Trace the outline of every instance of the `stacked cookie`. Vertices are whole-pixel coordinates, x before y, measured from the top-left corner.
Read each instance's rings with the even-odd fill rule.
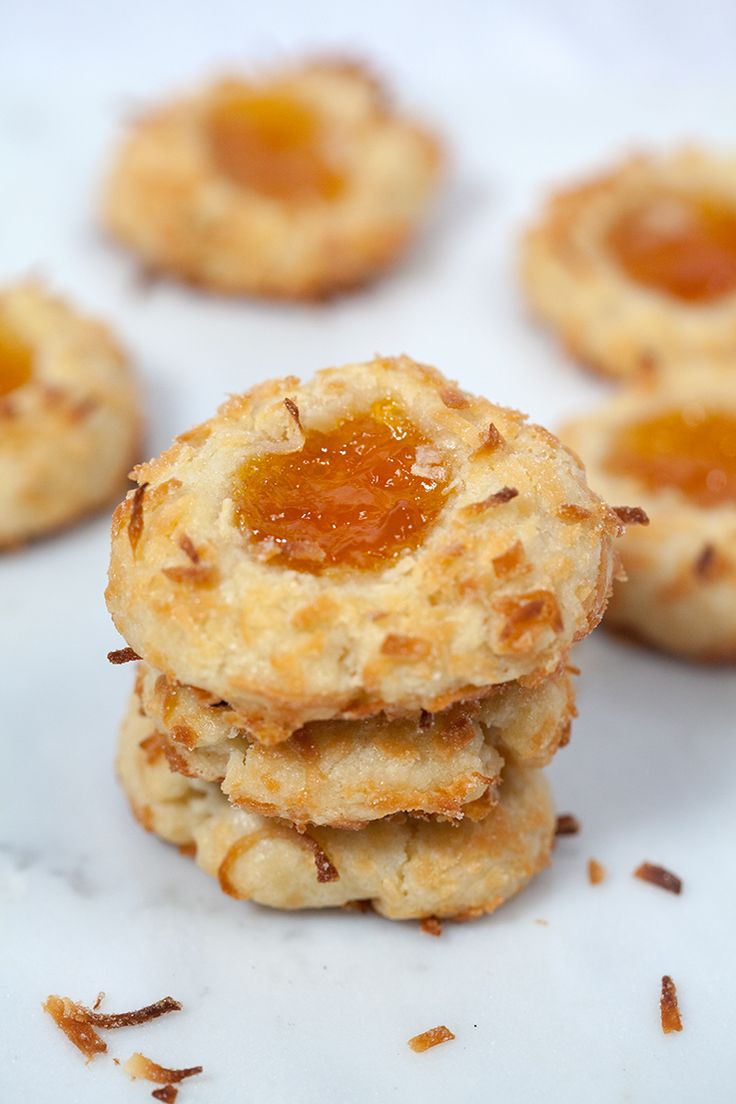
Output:
[[[388,917],[473,916],[493,910],[547,863],[555,827],[552,806],[541,768],[567,739],[575,702],[567,666],[570,647],[600,621],[610,588],[619,518],[588,488],[580,464],[553,436],[511,411],[465,393],[435,371],[399,357],[322,371],[304,385],[293,377],[266,383],[228,401],[210,421],[181,436],[165,454],[135,470],[138,486],[115,512],[107,601],[116,624],[141,662],[121,737],[118,770],[134,811],[146,828],[190,850],[230,895],[281,908],[321,907],[367,901]]]

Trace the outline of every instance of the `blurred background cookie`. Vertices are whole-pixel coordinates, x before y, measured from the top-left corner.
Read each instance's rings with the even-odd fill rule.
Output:
[[[127,472],[138,457],[141,440],[141,419],[138,390],[123,353],[104,325],[85,317],[34,282],[0,289],[0,548],[16,545],[70,523],[114,499],[124,487]]]
[[[537,223],[526,234],[522,249],[522,275],[527,294],[536,313],[553,328],[569,351],[585,366],[608,377],[629,377],[663,358],[680,357],[685,370],[689,356],[736,353],[736,159],[688,148],[666,155],[633,157],[599,176],[563,190],[551,198]]]
[[[437,189],[441,158],[436,138],[392,108],[382,85],[359,65],[327,60],[308,62],[260,77],[224,79],[151,112],[135,124],[115,161],[104,196],[104,220],[111,233],[136,253],[144,265],[216,291],[293,299],[319,298],[368,281],[397,260],[416,232]]]
[[[699,363],[693,372],[667,371],[652,373],[637,384],[630,384],[599,410],[563,428],[562,438],[584,458],[592,486],[611,500],[640,502],[650,519],[650,526],[627,529],[618,546],[628,581],[615,585],[605,622],[660,648],[700,660],[736,662],[736,392],[732,368]]]

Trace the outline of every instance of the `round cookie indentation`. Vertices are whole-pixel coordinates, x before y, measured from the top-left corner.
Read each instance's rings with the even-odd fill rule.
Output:
[[[321,117],[314,108],[278,86],[253,89],[242,83],[233,82],[224,87],[210,107],[205,124],[207,144],[218,170],[239,186],[252,189],[270,198],[286,201],[329,201],[341,194],[346,182],[327,153],[327,138]]]
[[[608,231],[607,246],[615,260],[631,279],[646,287],[693,305],[712,303],[736,289],[736,208],[713,197],[670,193],[655,193],[639,204],[622,212]]]
[[[33,372],[35,352],[31,344],[24,340],[6,320],[0,317],[0,398],[20,388],[31,379]]]
[[[233,496],[238,524],[255,543],[268,546],[270,557],[289,567],[315,573],[336,566],[364,569],[380,566],[419,545],[444,505],[447,488],[447,471],[444,457],[394,401],[374,403],[369,412],[343,420],[328,431],[306,430],[302,448],[298,453],[266,453],[250,458],[238,469]]]
[[[614,436],[603,464],[610,474],[632,478],[652,492],[670,487],[684,495],[692,504],[704,508],[736,504],[736,415],[693,403],[686,407],[672,409],[622,425]]]

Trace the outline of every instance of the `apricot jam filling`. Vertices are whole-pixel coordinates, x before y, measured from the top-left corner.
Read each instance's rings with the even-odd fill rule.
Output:
[[[315,573],[334,566],[364,569],[378,568],[420,544],[443,506],[447,492],[448,475],[439,452],[392,400],[374,404],[368,413],[346,419],[327,432],[307,429],[300,452],[261,455],[247,460],[236,473],[233,495],[238,525],[256,543],[268,542],[274,560],[293,569]]]
[[[15,330],[0,317],[0,396],[6,395],[22,386],[30,380],[33,371],[34,355],[33,348],[20,337]]]
[[[616,260],[629,277],[640,284],[686,303],[707,305],[736,289],[736,209],[719,199],[672,194],[662,194],[626,212],[617,220],[608,233],[607,245]]]
[[[678,490],[693,504],[704,508],[736,503],[736,416],[694,406],[664,413],[652,418],[630,424],[619,431],[604,464],[610,473],[634,478],[643,486],[652,490],[671,488]]]
[[[260,91],[232,84],[218,96],[209,111],[206,123],[206,134],[212,156],[220,171],[238,185],[253,189],[269,197],[281,200],[309,201],[334,199],[344,190],[345,180],[330,162],[325,150],[324,126],[318,112],[286,91]]]

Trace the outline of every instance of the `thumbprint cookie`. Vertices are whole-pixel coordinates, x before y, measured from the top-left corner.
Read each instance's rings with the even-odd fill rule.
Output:
[[[125,484],[126,473],[137,458],[142,433],[136,384],[122,352],[103,324],[79,315],[72,307],[32,282],[0,289],[0,548],[18,545],[66,525],[114,500]]]
[[[653,365],[679,356],[683,371],[692,357],[736,355],[736,159],[690,148],[668,154],[633,157],[606,173],[553,195],[536,225],[527,233],[523,245],[522,273],[528,296],[537,314],[555,330],[572,354],[588,367],[609,377],[630,377]]]
[[[649,526],[629,529],[618,545],[628,582],[615,586],[606,623],[664,650],[703,661],[736,661],[736,396],[731,368],[700,362],[686,373],[663,369],[627,386],[600,410],[569,425],[562,436],[585,460],[592,485],[610,498],[639,501],[650,518]]]
[[[518,679],[532,686],[563,667],[573,643],[595,628],[605,609],[614,567],[613,542],[622,522],[587,485],[582,465],[556,438],[518,413],[462,391],[435,370],[401,357],[323,370],[305,384],[292,377],[265,383],[228,400],[213,418],[178,438],[163,455],[135,469],[136,488],[115,511],[107,602],[116,625],[134,652],[164,675],[227,702],[254,740],[276,744],[309,722],[440,711],[455,702],[486,696],[489,686]]]
[[[135,252],[144,265],[218,292],[293,299],[317,299],[366,282],[394,264],[416,233],[437,190],[441,158],[437,141],[425,130],[393,109],[382,86],[358,65],[319,60],[260,77],[224,79],[158,108],[137,121],[124,141],[109,178],[104,197],[104,221],[114,236]]]
[[[554,837],[554,815],[547,784],[541,771],[514,767],[506,769],[499,803],[479,822],[466,817],[458,825],[400,817],[377,820],[358,831],[313,826],[301,832],[286,823],[229,805],[216,783],[187,778],[171,769],[164,753],[155,742],[156,728],[133,704],[122,726],[118,755],[118,773],[135,816],[146,829],[192,853],[200,867],[218,879],[221,889],[232,897],[282,909],[324,908],[368,901],[377,912],[396,920],[430,916],[467,919],[492,911],[517,892],[547,864]]]

